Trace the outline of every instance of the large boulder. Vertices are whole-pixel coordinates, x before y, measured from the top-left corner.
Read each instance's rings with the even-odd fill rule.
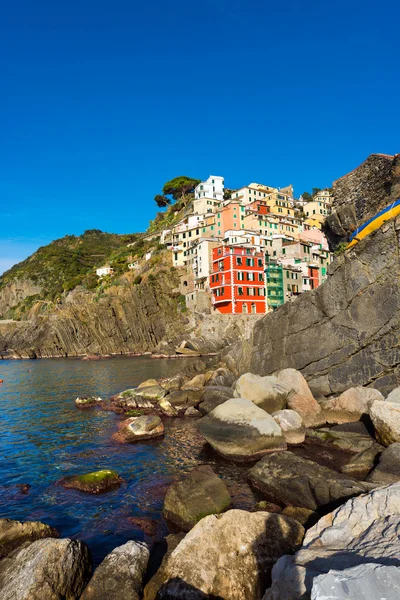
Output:
[[[168,392],[179,390],[184,383],[185,382],[185,378],[181,375],[177,375],[175,376],[170,378],[166,378],[161,380],[160,381],[161,386]]]
[[[278,373],[278,379],[285,387],[289,389],[289,393],[287,399],[287,407],[299,413],[302,418],[303,422],[306,427],[313,427],[321,425],[325,423],[325,419],[320,406],[314,397],[303,375],[295,369],[291,368],[287,368]]]
[[[159,546],[162,546],[162,560],[160,566],[147,583],[144,589],[143,600],[156,600],[159,589],[164,584],[168,577],[166,570],[166,565],[169,558],[172,553],[185,536],[184,532],[178,532],[180,533],[167,535],[161,542],[155,546],[155,553],[159,552]]]
[[[372,485],[350,479],[312,461],[304,459],[290,452],[273,453],[261,459],[249,472],[249,480],[252,485],[263,493],[267,500],[282,506],[296,506],[314,510],[333,502],[343,501],[372,489]]]
[[[199,375],[195,375],[191,380],[182,385],[182,389],[195,388],[200,388],[204,386],[206,382],[206,375],[204,374],[197,374]]]
[[[164,426],[160,418],[156,415],[144,415],[139,417],[132,417],[123,421],[120,425],[118,431],[113,436],[113,440],[122,443],[129,443],[151,439],[159,437],[164,434]]]
[[[207,386],[201,397],[201,402],[199,405],[199,409],[203,414],[207,414],[213,410],[218,406],[233,397],[233,392],[232,388],[223,386]]]
[[[259,600],[270,581],[272,566],[282,554],[293,552],[301,543],[304,533],[303,527],[294,520],[277,514],[262,512],[251,513],[239,510],[231,510],[224,514],[205,517],[189,532],[172,553],[166,563],[167,582],[160,588],[158,599],[199,600],[205,598],[217,598],[235,600]]]
[[[124,481],[115,471],[106,469],[81,475],[73,475],[63,478],[60,482],[63,487],[67,489],[74,489],[88,493],[95,494],[100,494],[112,491],[117,490]]]
[[[63,539],[42,539],[14,551],[0,561],[0,600],[78,600],[90,577],[91,571],[91,560],[89,551],[85,544],[77,540]]]
[[[134,395],[139,395],[147,400],[152,401],[157,401],[163,398],[167,393],[165,389],[158,384],[154,385],[144,385],[145,381],[143,384],[136,389]]]
[[[386,401],[375,401],[370,408],[370,416],[374,427],[377,440],[386,447],[393,443],[400,442],[400,404],[396,402],[390,402]]]
[[[379,462],[375,469],[370,473],[367,480],[370,482],[380,485],[385,485],[400,481],[400,443],[393,443],[380,454]]]
[[[361,565],[340,571],[335,570],[331,570],[326,574],[320,575],[314,579],[311,596],[311,600],[337,600],[358,599],[362,600],[395,599],[399,597],[400,587],[400,568],[393,566],[384,566],[371,563],[361,564]]]
[[[314,430],[307,430],[306,435],[307,439],[316,444],[326,445],[337,450],[357,454],[367,449],[374,447],[378,450],[382,451],[383,447],[377,443],[373,437],[367,433],[359,433],[355,431],[347,431],[324,428]]]
[[[97,568],[82,595],[80,600],[109,600],[113,599],[134,600],[138,600],[142,599],[143,581],[149,558],[149,550],[145,544],[133,541],[129,541],[123,545],[114,549],[103,561]]]
[[[44,538],[58,538],[59,534],[57,530],[50,526],[39,522],[22,522],[9,519],[0,519],[0,558],[5,556],[18,547],[27,542],[32,542]]]
[[[111,398],[111,407],[118,407],[124,410],[135,409],[139,408],[142,409],[150,409],[154,408],[154,403],[140,394],[142,389],[135,388],[131,389],[128,389],[116,395]]]
[[[280,427],[283,433],[285,439],[288,444],[302,444],[305,440],[305,428],[301,416],[296,412],[289,409],[283,409],[285,410],[278,411],[272,414],[274,419]]]
[[[326,400],[321,403],[321,407],[323,411],[327,422],[331,424],[340,424],[358,421],[365,415],[369,414],[370,407],[375,400],[384,400],[383,396],[378,390],[371,388],[367,388],[359,386],[345,391],[339,397]]]
[[[241,398],[233,398],[220,405],[200,420],[197,424],[197,428],[209,444],[219,453],[229,459],[239,461],[254,460],[267,453],[287,448],[281,429],[270,415],[249,400]]]
[[[391,391],[387,397],[386,400],[388,402],[400,403],[400,387],[397,387]]]
[[[178,411],[183,410],[191,406],[197,406],[200,402],[201,397],[203,393],[203,388],[191,388],[189,389],[183,389],[171,392],[167,397],[168,402]]]
[[[163,516],[184,531],[188,531],[200,520],[204,517],[211,514],[218,514],[228,509],[231,503],[231,498],[225,484],[214,472],[210,466],[206,465],[194,469],[181,481],[172,484],[168,490],[164,501]]]
[[[315,578],[332,570],[339,571],[368,563],[400,567],[400,541],[398,532],[400,525],[400,482],[389,486],[380,487],[367,494],[351,499],[334,511],[321,518],[314,526],[307,531],[302,548],[293,556],[286,556],[279,559],[273,569],[272,576],[273,580],[271,588],[266,592],[265,600],[309,600]],[[364,597],[348,595],[343,598],[358,598]]]
[[[253,403],[271,414],[285,407],[288,394],[290,389],[279,381],[277,377],[273,376],[262,377],[251,373],[245,373],[238,379],[234,385],[233,392],[233,396],[239,398],[244,398],[252,401]]]

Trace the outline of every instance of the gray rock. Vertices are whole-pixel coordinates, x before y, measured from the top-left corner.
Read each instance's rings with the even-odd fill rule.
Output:
[[[185,536],[183,532],[168,535],[163,541],[166,546],[160,567],[148,582],[144,589],[143,600],[156,600],[158,592],[161,587],[166,581],[168,576],[166,572],[166,565],[169,557]]]
[[[204,392],[201,397],[201,402],[199,405],[199,409],[203,414],[207,414],[213,410],[218,406],[233,397],[233,392],[232,388],[228,387],[220,386],[207,386]]]
[[[133,541],[129,541],[123,545],[114,549],[103,561],[97,568],[79,600],[109,600],[113,599],[134,600],[138,600],[142,597],[143,581],[149,558],[149,550],[145,544]]]
[[[293,552],[300,544],[304,534],[304,529],[299,523],[285,516],[260,511],[252,513],[239,510],[231,510],[224,514],[205,517],[189,532],[172,553],[166,563],[167,582],[162,586],[157,597],[160,599],[198,600],[202,598],[219,598],[239,600],[259,600],[270,580],[271,568],[278,557],[287,552]]]
[[[114,440],[121,443],[130,443],[154,438],[162,436],[164,433],[164,426],[160,418],[155,415],[144,415],[139,417],[132,417],[127,419],[120,423],[118,432],[113,435]]]
[[[307,430],[306,436],[311,442],[325,444],[336,449],[357,454],[367,449],[374,447],[382,451],[382,447],[369,435],[365,435],[349,431],[339,431],[332,429],[322,428],[317,430]]]
[[[175,408],[178,410],[184,410],[191,406],[197,406],[200,402],[201,397],[203,393],[203,388],[189,388],[191,389],[180,390],[171,392],[167,397],[168,402]]]
[[[235,398],[227,401],[216,408],[197,423],[197,428],[213,449],[227,458],[238,461],[253,460],[273,451],[285,449],[286,445],[281,429],[270,415],[249,400],[240,398]]]
[[[67,539],[42,539],[34,542],[26,547],[22,547],[14,551],[0,561],[0,600],[78,600],[90,577],[91,571],[91,561],[89,551],[85,544],[79,541]]]
[[[231,504],[231,498],[225,484],[214,472],[210,466],[204,465],[194,469],[182,480],[173,484],[169,487],[165,497],[164,503],[163,514],[164,518],[173,523],[184,531],[188,531],[200,520],[204,517],[211,514],[218,514],[228,509]]]
[[[340,571],[331,570],[326,574],[316,577],[313,582],[311,600],[346,600],[350,599],[375,600],[381,599],[394,600],[400,597],[400,568],[392,566],[383,566],[372,563],[368,563]]]
[[[245,373],[235,382],[233,390],[233,396],[237,398],[244,398],[252,401],[253,403],[271,414],[285,407],[287,397],[289,393],[290,389],[279,381],[277,377],[271,376],[263,377],[249,373]]]
[[[384,449],[380,456],[379,462],[375,469],[370,474],[367,479],[370,482],[380,485],[385,485],[400,481],[400,443],[395,443]]]
[[[377,440],[386,447],[393,443],[400,442],[400,404],[396,402],[390,402],[386,401],[375,401],[370,408],[370,416],[374,427]]]
[[[287,400],[287,407],[299,413],[302,418],[303,422],[306,427],[313,427],[325,424],[325,419],[319,403],[315,399],[303,375],[295,369],[289,368],[283,370],[278,373],[278,379],[282,382],[284,386],[290,390]]]
[[[385,400],[389,402],[400,403],[400,387],[397,387],[391,391]]]
[[[28,542],[32,542],[44,538],[58,538],[59,534],[56,529],[40,522],[21,522],[9,519],[0,519],[0,558],[5,556],[15,549]]]
[[[350,477],[358,479],[365,479],[371,470],[373,469],[377,462],[383,448],[375,445],[370,448],[368,448],[355,455],[344,465],[340,468],[340,472]],[[368,481],[373,482],[375,481],[368,478]]]
[[[280,427],[283,433],[285,439],[288,444],[300,444],[304,442],[305,438],[305,428],[301,416],[295,411],[288,409],[283,409],[272,414],[274,419]]]
[[[199,410],[194,407],[190,407],[185,410],[184,415],[186,417],[201,417],[202,415],[202,414]]]
[[[171,378],[162,379],[160,382],[161,386],[168,392],[176,391],[180,389],[184,383],[185,379],[182,375],[178,375]]]
[[[400,541],[398,532],[400,527],[400,482],[388,486],[380,487],[367,494],[351,499],[331,513],[323,517],[311,528],[307,531],[302,548],[293,556],[285,556],[278,560],[273,569],[272,576],[272,585],[265,595],[265,600],[290,600],[309,599],[314,579],[322,574],[326,574],[332,569],[339,571],[372,562],[380,565],[400,567]]]
[[[332,502],[344,501],[351,497],[367,492],[371,489],[371,484],[364,483],[350,479],[316,463],[302,458],[290,452],[273,453],[261,459],[249,472],[249,480],[252,485],[263,493],[267,500],[283,506],[295,506],[315,510]]]

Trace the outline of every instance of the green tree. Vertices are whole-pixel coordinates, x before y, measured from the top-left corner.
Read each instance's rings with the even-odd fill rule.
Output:
[[[312,195],[310,193],[306,192],[305,191],[302,195],[303,200],[307,201],[307,202],[312,200]]]
[[[184,200],[185,196],[194,192],[195,187],[200,183],[200,180],[184,176],[179,176],[165,183],[163,187],[163,194],[167,196],[171,196],[176,201],[180,199]]]
[[[162,207],[164,207],[170,204],[171,200],[164,195],[158,194],[154,197],[155,203],[156,201],[157,206]]]
[[[312,190],[312,195],[313,197],[317,195],[321,190],[321,188],[313,187]]]

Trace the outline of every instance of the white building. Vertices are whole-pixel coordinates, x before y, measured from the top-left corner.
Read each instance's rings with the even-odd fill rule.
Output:
[[[214,176],[210,175],[208,179],[204,182],[201,182],[195,189],[195,199],[207,198],[219,201],[223,201],[224,189],[224,178],[219,176]]]
[[[112,267],[108,266],[104,266],[97,269],[96,270],[96,275],[100,278],[101,278],[108,275],[112,275],[114,271]]]

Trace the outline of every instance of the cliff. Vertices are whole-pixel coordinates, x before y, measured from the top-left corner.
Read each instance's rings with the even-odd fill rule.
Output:
[[[227,361],[239,374],[247,371],[264,375],[289,367],[301,370],[315,393],[325,395],[336,394],[356,385],[373,386],[385,394],[397,386],[400,375],[400,298],[399,294],[400,266],[399,256],[400,218],[388,222],[373,234],[334,261],[330,266],[328,279],[322,286],[299,297],[295,302],[286,304],[257,322],[250,337],[246,342],[236,345],[227,356]]]

